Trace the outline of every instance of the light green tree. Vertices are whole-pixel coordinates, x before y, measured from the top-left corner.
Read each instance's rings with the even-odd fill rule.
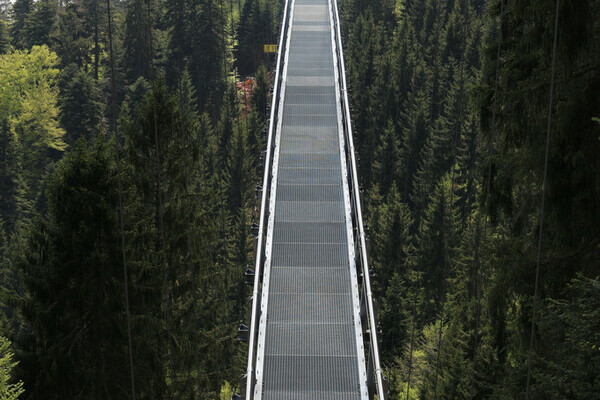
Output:
[[[225,381],[221,387],[220,394],[219,398],[221,399],[219,400],[230,400],[233,393],[233,389],[231,385],[228,381]]]
[[[43,125],[47,126],[46,137],[42,138],[49,146],[58,150],[64,149],[64,142],[62,142],[63,130],[59,128],[57,117],[58,113],[56,103],[58,92],[56,86],[59,71],[56,67],[58,60],[57,55],[46,46],[35,46],[29,51],[20,50],[0,56],[0,114],[14,123],[22,122],[27,118],[44,119]]]
[[[16,176],[9,177],[19,185],[18,215],[27,217],[43,191],[41,183],[48,167],[67,146],[63,139],[65,132],[59,123],[59,109],[57,101],[58,94],[57,81],[59,71],[56,67],[59,57],[45,46],[35,46],[30,50],[19,50],[8,54],[0,55],[0,123],[4,128],[14,144],[17,169]]]
[[[11,383],[12,379],[11,374],[18,362],[13,362],[13,354],[10,348],[11,344],[9,340],[1,336],[0,337],[0,398],[3,400],[16,400],[24,391],[23,386],[23,382]]]

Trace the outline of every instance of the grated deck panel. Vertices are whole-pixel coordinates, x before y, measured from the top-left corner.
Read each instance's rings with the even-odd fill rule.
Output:
[[[339,100],[335,82],[334,55],[331,36],[330,7],[328,0],[295,0],[292,12],[286,72],[284,76],[283,105],[272,195],[273,218],[269,222],[268,248],[261,308],[266,315],[261,326],[264,344],[258,367],[260,374],[256,392],[259,399],[318,400],[365,399],[366,390],[364,356],[361,337],[357,337],[360,327],[357,309],[358,289],[352,285],[354,264],[350,262],[350,241],[348,205],[345,197],[340,142]]]

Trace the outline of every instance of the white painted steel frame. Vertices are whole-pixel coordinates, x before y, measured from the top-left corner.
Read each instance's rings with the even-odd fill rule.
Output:
[[[273,132],[279,89],[281,58],[281,51],[286,33],[287,22],[290,0],[286,0],[284,7],[284,14],[282,22],[280,38],[279,38],[275,80],[272,95],[272,100],[267,143],[267,149],[265,157],[265,169],[263,177],[260,218],[259,223],[259,229],[257,237],[257,248],[255,264],[255,275],[253,288],[251,316],[247,367],[246,376],[246,400],[251,400],[253,396],[255,372],[254,366],[256,361],[254,356],[256,337],[256,321],[258,309],[261,271],[263,264],[263,252],[264,232],[266,213],[266,202],[268,195],[268,190],[271,173],[271,159]]]
[[[252,300],[248,361],[246,380],[246,400],[252,400],[256,391],[260,400],[262,384],[262,364],[264,360],[264,345],[266,326],[266,310],[268,294],[270,260],[271,256],[274,215],[280,139],[285,88],[285,79],[289,56],[289,46],[292,29],[294,0],[286,0],[279,45],[281,51],[284,40],[287,40],[282,83],[279,88],[282,51],[278,52],[276,73],[271,110],[263,186],[256,258],[255,277]],[[352,208],[347,180],[348,172],[345,163],[344,138],[347,145],[347,151],[352,168],[350,172],[354,199],[354,211],[357,216],[359,247],[364,284],[366,288],[367,315],[372,349],[371,355],[374,366],[377,395],[380,400],[385,400],[383,371],[380,364],[377,334],[367,257],[364,228],[359,193],[358,179],[347,90],[347,86],[337,0],[328,0],[330,9],[330,22],[332,34],[336,95],[336,105],[340,130],[340,158],[342,165],[344,196],[348,233],[349,253],[352,269],[352,288],[358,356],[361,391],[361,396],[367,396],[366,377],[364,351],[364,343],[360,321],[360,305],[358,297],[358,282],[356,274],[351,215]],[[269,222],[265,260],[264,282],[262,293],[264,308],[261,313],[256,361],[254,355],[254,350],[256,339],[256,322],[258,307],[261,270],[263,266],[263,242],[266,213],[266,197],[270,197],[268,214]],[[278,114],[278,121],[273,166],[271,160],[274,120],[276,110]],[[343,95],[345,127],[341,127],[342,123],[340,93]],[[269,196],[267,194],[271,172],[273,176]],[[254,365],[255,360],[257,364],[255,373]],[[256,385],[253,380],[256,372]]]
[[[254,396],[253,400],[261,400],[263,381],[265,344],[269,290],[273,237],[276,200],[276,193],[279,162],[279,152],[280,148],[284,106],[287,73],[291,35],[293,27],[293,20],[295,0],[292,0],[289,12],[289,21],[287,30],[286,47],[282,75],[281,96],[279,104],[277,122],[274,156],[272,168],[272,179],[270,191],[269,211],[269,215],[267,237],[267,244],[265,254],[261,308],[256,366],[256,384],[253,391]]]
[[[351,288],[353,304],[353,315],[356,341],[359,372],[361,398],[366,400],[368,397],[366,359],[365,357],[363,333],[360,314],[360,300],[355,253],[351,209],[351,202],[348,184],[348,175],[345,150],[345,141],[344,128],[342,114],[342,106],[340,96],[340,87],[338,58],[336,54],[338,44],[335,39],[335,33],[334,12],[332,0],[328,0],[330,19],[330,26],[334,74],[335,78],[334,81],[336,92],[336,110],[338,122],[338,129],[340,152],[340,157],[342,176],[342,182],[346,219],[347,239],[351,280]]]
[[[346,124],[346,137],[348,145],[348,153],[350,157],[352,169],[351,173],[352,177],[353,193],[355,199],[354,203],[355,211],[357,215],[358,231],[363,278],[363,286],[366,286],[366,290],[367,316],[369,328],[371,345],[373,350],[371,355],[374,368],[376,389],[379,400],[384,400],[386,395],[384,387],[385,378],[380,363],[377,333],[377,328],[373,303],[366,247],[366,243],[360,198],[360,191],[357,170],[350,111],[347,90],[347,86],[344,55],[341,39],[340,24],[337,0],[330,0],[333,4],[334,8],[337,42],[339,53],[338,57],[341,69],[340,73]]]

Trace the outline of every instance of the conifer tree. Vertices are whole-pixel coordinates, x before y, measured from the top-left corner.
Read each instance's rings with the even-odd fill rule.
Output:
[[[225,39],[221,28],[225,23],[219,9],[219,4],[213,0],[201,0],[190,11],[189,24],[194,27],[188,35],[190,49],[188,67],[191,79],[197,94],[198,108],[201,112],[208,111],[211,117],[219,116],[218,110],[223,100],[223,82],[225,75]]]
[[[428,135],[429,121],[429,115],[423,91],[410,96],[406,107],[407,121],[402,133],[400,153],[400,183],[405,201],[411,200],[414,205],[416,196],[422,196],[426,194],[420,192],[414,192],[413,184],[417,171],[420,160],[420,154]],[[419,215],[415,215],[417,222],[420,218]]]
[[[8,52],[9,51],[11,42],[9,32],[9,28],[7,23],[6,20],[1,17],[0,18],[0,55]]]
[[[58,0],[39,0],[33,4],[31,11],[27,15],[24,22],[23,32],[24,36],[24,43],[27,48],[37,45],[46,45],[53,48],[52,37],[56,27],[57,20]]]
[[[91,44],[92,48],[92,73],[95,80],[98,81],[99,77],[100,61],[102,51],[102,47],[105,43],[102,37],[102,33],[105,22],[106,24],[105,15],[100,0],[81,0],[81,12],[83,20],[83,24],[87,37]]]
[[[14,137],[10,131],[9,123],[5,118],[0,121],[0,186],[2,189],[0,192],[0,218],[3,223],[2,227],[5,233],[11,232],[17,218],[17,202],[18,178],[19,170],[17,148],[17,144]]]
[[[117,198],[111,155],[99,140],[93,150],[80,142],[64,159],[53,174],[48,189],[48,220],[36,220],[30,231],[18,264],[29,294],[23,300],[22,313],[30,329],[22,340],[22,348],[30,356],[23,358],[27,395],[33,398],[43,397],[49,399],[72,398],[82,395],[89,399],[129,398],[128,365],[125,348],[127,341],[123,330],[122,271],[116,218]],[[137,373],[138,384],[150,387],[152,378],[141,367]],[[142,331],[146,323],[139,321],[137,327]],[[151,348],[144,348],[146,356],[151,353]],[[147,356],[138,361],[150,361]],[[142,342],[136,341],[143,349]]]
[[[60,59],[61,67],[65,68],[72,63],[80,68],[87,68],[90,57],[88,53],[89,46],[91,45],[89,36],[87,34],[81,8],[77,3],[68,3],[60,12],[60,18],[59,18],[55,35],[55,42],[54,47]]]
[[[29,14],[33,8],[34,2],[33,0],[15,0],[11,10],[12,16],[11,35],[15,48],[22,49],[26,46],[26,39],[25,22]]]
[[[101,93],[92,77],[87,73],[82,70],[78,69],[75,65],[71,65],[62,71],[59,85],[60,89],[59,106],[61,110],[61,122],[66,131],[65,140],[68,144],[74,144],[81,136],[92,143],[96,136],[103,131],[103,109]]]
[[[252,103],[253,109],[256,113],[260,120],[263,121],[267,118],[267,109],[269,105],[269,78],[267,70],[263,63],[261,64],[257,71],[255,80],[256,84],[253,90],[252,95]]]
[[[455,261],[456,243],[456,224],[454,207],[451,203],[451,186],[450,177],[446,176],[436,186],[432,194],[422,222],[423,226],[422,231],[418,239],[419,262],[419,270],[423,272],[422,283],[428,303],[423,306],[430,311],[424,315],[435,316],[441,309],[446,297],[448,271],[452,268]]]
[[[124,51],[127,56],[125,65],[127,80],[130,84],[134,82],[141,77],[148,79],[152,77],[151,70],[151,49],[156,48],[150,41],[150,30],[154,28],[152,19],[154,7],[153,0],[135,0],[128,3],[125,19]]]
[[[0,337],[0,398],[7,400],[17,400],[24,391],[23,386],[23,382],[19,381],[15,383],[12,383],[13,379],[14,369],[19,363],[13,361],[14,355],[11,349],[11,342],[7,339],[1,336]]]

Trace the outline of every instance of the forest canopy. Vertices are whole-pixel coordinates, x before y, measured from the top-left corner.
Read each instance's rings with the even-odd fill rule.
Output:
[[[228,399],[240,392],[248,347],[236,339],[238,323],[246,321],[250,294],[243,282],[243,273],[254,261],[250,226],[259,219],[258,205],[275,55],[263,53],[263,45],[277,43],[284,1],[235,0],[0,0],[0,399]],[[343,41],[373,280],[373,292],[378,301],[382,359],[392,399],[600,399],[600,95],[600,2],[596,0],[339,0]]]
[[[273,55],[264,55],[256,40],[275,40],[280,6],[263,0],[231,1],[147,1],[103,2],[95,0],[18,0],[0,6],[0,334],[3,338],[0,398],[40,399],[213,398],[239,387],[246,350],[236,339],[236,326],[245,314],[246,292],[241,275],[253,256],[248,226],[256,215],[254,187],[260,173],[259,154],[265,145],[264,128]],[[254,83],[249,93],[239,90],[235,83],[249,79]]]
[[[383,301],[380,318],[383,336],[383,353],[392,387],[391,398],[558,398],[597,399],[599,394],[598,319],[594,308],[599,298],[600,255],[599,126],[593,122],[600,109],[599,5],[598,1],[406,0],[396,2],[347,0],[343,3],[346,51],[362,180],[365,186],[373,267],[380,278],[373,289]],[[557,39],[553,93],[550,99],[555,31]],[[548,143],[547,181],[544,186],[545,145]],[[542,193],[545,189],[544,222],[540,231]]]

